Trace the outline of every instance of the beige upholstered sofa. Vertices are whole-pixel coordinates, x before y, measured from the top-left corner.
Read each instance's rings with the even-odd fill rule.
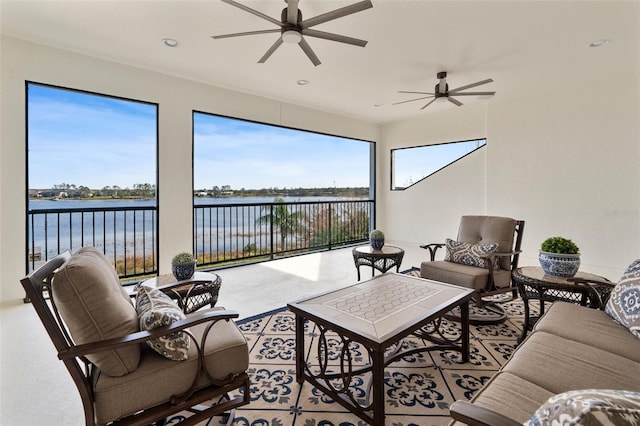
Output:
[[[631,265],[637,269],[626,275],[614,289],[605,311],[588,308],[564,302],[556,302],[537,323],[532,334],[518,347],[509,360],[470,401],[458,401],[451,406],[452,424],[489,425],[493,426],[522,424],[529,421],[534,413],[557,411],[565,401],[558,402],[559,395],[572,391],[568,396],[575,399],[576,394],[588,389],[632,391],[624,393],[622,406],[631,411],[625,415],[640,421],[640,308],[637,304],[640,294],[640,260]],[[627,303],[626,311],[632,314],[619,324],[611,317],[616,317],[613,299],[617,297],[619,303]],[[639,424],[608,420],[602,424]],[[550,424],[545,422],[532,419],[531,425]],[[609,402],[609,406],[615,407],[615,402]]]

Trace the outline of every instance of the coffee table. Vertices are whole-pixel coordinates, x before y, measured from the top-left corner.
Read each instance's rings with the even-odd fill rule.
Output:
[[[353,249],[352,253],[357,271],[358,281],[360,281],[360,266],[371,266],[372,276],[374,276],[375,270],[385,273],[395,266],[396,268],[396,272],[398,272],[404,255],[404,250],[398,247],[387,245],[383,246],[381,250],[375,250],[369,245],[365,246],[360,246]]]
[[[217,302],[219,290],[222,282],[221,277],[216,274],[207,272],[196,271],[190,279],[178,281],[173,274],[164,274],[157,277],[146,280],[139,284],[145,286],[159,289],[177,301],[184,313],[191,313],[207,305],[214,307]]]
[[[470,289],[396,273],[388,273],[344,288],[289,303],[288,308],[295,314],[296,332],[296,380],[301,384],[306,380],[365,421],[375,426],[383,426],[385,415],[384,390],[384,367],[408,354],[434,350],[453,350],[461,353],[462,362],[469,361],[469,314],[468,303],[476,292]],[[439,333],[440,322],[443,315],[455,307],[461,307],[461,328],[459,336],[446,337]],[[315,335],[317,340],[317,362],[305,361],[305,338],[304,325],[308,321],[316,325]],[[364,375],[372,385],[365,401],[358,400],[351,387],[356,377]],[[401,340],[412,334],[433,343],[433,345],[403,349]],[[353,351],[356,346],[368,356],[368,364],[357,368]],[[329,340],[342,342],[338,349],[331,346]],[[329,353],[339,354],[330,366]]]
[[[564,301],[602,310],[615,284],[600,276],[583,272],[578,272],[575,277],[567,278],[546,275],[541,267],[530,266],[518,268],[512,274],[512,278],[517,286],[524,303],[525,317],[522,334],[518,340],[519,343],[524,339],[537,320],[545,311],[545,302]],[[530,315],[530,300],[540,300],[540,314],[534,317]]]

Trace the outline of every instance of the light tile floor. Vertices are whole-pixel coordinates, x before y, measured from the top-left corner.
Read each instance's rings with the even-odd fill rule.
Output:
[[[63,364],[57,359],[52,343],[30,305],[17,301],[3,304],[0,310],[0,426],[50,425],[71,426],[84,425],[82,405],[77,391]],[[218,305],[239,311],[241,319],[284,306],[287,302],[354,283],[358,280],[350,248],[346,248],[257,264],[215,271],[223,278]],[[417,246],[387,242],[405,248],[405,255],[400,271],[420,264],[426,257],[426,252]],[[363,267],[361,271],[363,280],[371,276]]]

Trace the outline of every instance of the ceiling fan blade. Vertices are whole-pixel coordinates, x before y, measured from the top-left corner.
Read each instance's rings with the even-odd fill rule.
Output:
[[[424,94],[431,95],[435,95],[435,93],[428,92],[424,92],[408,91],[398,91],[398,93],[418,94]]]
[[[281,37],[279,37],[276,41],[260,59],[257,63],[264,63],[275,51],[275,50],[283,44]]]
[[[458,106],[462,106],[464,104],[459,101],[451,97],[447,97],[447,98],[449,101],[449,102],[453,103]]]
[[[415,101],[420,100],[431,98],[433,96],[425,96],[427,97],[422,97],[408,100],[394,103],[391,105],[397,105],[401,104]]]
[[[232,0],[221,0],[224,2],[239,8],[247,12],[266,20],[280,27],[282,24],[281,22],[275,19],[256,10]]]
[[[288,4],[287,11],[287,21],[289,24],[296,25],[298,24],[298,0],[286,0],[287,4]]]
[[[439,98],[435,98],[421,108],[422,111],[424,109],[436,101]]]
[[[495,95],[496,92],[495,91],[493,92],[469,92],[459,93],[455,93],[455,96],[484,96]]]
[[[300,24],[301,28],[305,29],[325,22],[343,17],[355,13],[365,10],[374,6],[370,0],[364,0],[357,3],[334,10],[302,21]]]
[[[302,29],[302,35],[318,38],[339,42],[358,46],[365,47],[368,42],[365,40],[358,39],[346,36],[316,30],[310,29]]]
[[[463,90],[481,85],[493,82],[493,80],[491,79],[487,79],[482,81],[481,81],[464,86],[453,89],[448,92],[451,94],[456,93],[462,90]]]
[[[218,39],[234,37],[240,36],[253,35],[272,33],[278,33],[282,31],[279,29],[270,29],[268,30],[263,30],[244,32],[228,34],[214,36],[210,36],[214,39]]]
[[[299,43],[299,45],[314,65],[315,66],[317,66],[321,64],[320,60],[318,58],[304,38],[302,38],[302,39]]]

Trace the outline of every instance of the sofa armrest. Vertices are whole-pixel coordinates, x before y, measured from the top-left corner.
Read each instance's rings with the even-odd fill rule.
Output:
[[[521,426],[521,423],[504,416],[501,414],[473,404],[467,401],[455,401],[450,408],[450,414],[453,419],[464,423],[470,426]]]

